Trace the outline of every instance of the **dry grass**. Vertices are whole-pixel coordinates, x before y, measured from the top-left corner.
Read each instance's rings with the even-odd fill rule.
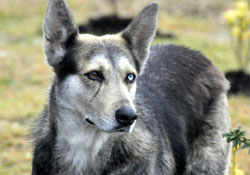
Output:
[[[42,48],[42,39],[41,26],[46,5],[43,0],[30,0],[26,1],[18,0],[13,1],[5,0],[1,0],[0,5],[0,102],[0,175],[19,175],[30,174],[31,166],[31,145],[28,138],[31,121],[41,110],[46,100],[46,88],[50,80],[52,73],[45,63]],[[225,34],[225,29],[221,23],[205,19],[191,18],[170,17],[163,13],[160,13],[159,27],[164,31],[172,31],[176,33],[178,37],[175,41],[167,41],[178,44],[185,45],[203,51],[222,71],[237,68],[230,48],[228,39]],[[233,126],[243,125],[243,129],[248,130],[248,136],[250,136],[250,103],[249,98],[242,96],[229,97],[229,110],[232,117]],[[78,22],[86,20],[90,12],[89,6],[89,1],[85,1],[69,0],[70,5],[73,9]],[[248,174],[250,174],[250,156],[243,152],[239,154],[238,161],[239,166]],[[159,39],[155,43],[163,43],[167,40]]]

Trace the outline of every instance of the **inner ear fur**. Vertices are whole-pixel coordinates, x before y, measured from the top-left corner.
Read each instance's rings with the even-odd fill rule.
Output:
[[[48,6],[44,22],[44,48],[47,59],[49,65],[54,66],[58,65],[64,58],[67,53],[67,49],[73,45],[78,35],[78,29],[74,22],[73,16],[68,6],[64,0],[50,0]]]

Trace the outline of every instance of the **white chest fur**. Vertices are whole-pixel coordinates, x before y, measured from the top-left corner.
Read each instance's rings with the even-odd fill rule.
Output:
[[[68,130],[67,133],[61,133],[58,137],[57,143],[56,147],[59,155],[60,162],[70,169],[72,173],[74,170],[77,174],[81,174],[76,172],[80,172],[87,168],[87,167],[91,167],[94,163],[96,159],[96,157],[98,153],[105,143],[108,138],[108,134],[107,133],[103,133],[95,129],[91,128],[84,128],[86,129],[80,128],[82,129]]]

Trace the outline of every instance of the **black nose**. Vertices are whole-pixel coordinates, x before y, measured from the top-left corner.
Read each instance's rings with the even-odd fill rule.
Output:
[[[117,120],[119,124],[126,126],[128,126],[132,124],[137,118],[136,112],[130,107],[124,106],[123,106],[117,110],[115,114],[116,116],[116,120]]]

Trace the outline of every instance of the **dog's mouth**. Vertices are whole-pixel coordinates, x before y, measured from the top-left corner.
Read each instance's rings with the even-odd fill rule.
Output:
[[[119,126],[111,130],[106,131],[108,130],[102,130],[109,133],[115,132],[113,133],[118,132],[124,132],[131,133],[133,131],[136,121],[135,121],[129,126]],[[93,126],[96,126],[94,122],[87,118],[84,120],[89,124]]]
[[[131,133],[133,130],[135,126],[136,122],[135,120],[130,126],[125,126],[127,127],[121,126],[123,127],[118,127],[112,132],[124,132]]]
[[[87,123],[89,123],[91,125],[95,125],[94,122],[93,122],[89,119],[85,119]]]

